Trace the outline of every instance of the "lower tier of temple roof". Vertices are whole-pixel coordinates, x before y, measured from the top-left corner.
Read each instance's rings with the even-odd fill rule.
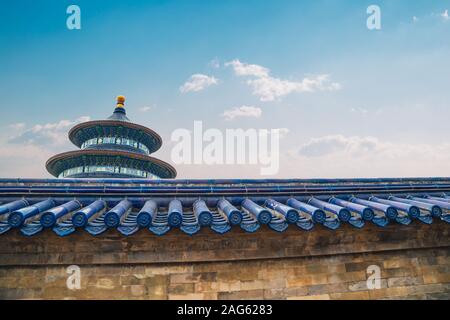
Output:
[[[221,235],[235,227],[253,233],[264,226],[281,233],[289,228],[297,228],[299,232],[322,228],[334,230],[346,224],[359,229],[370,223],[379,227],[394,226],[400,228],[404,225],[415,224],[431,224],[435,222],[450,223],[450,186],[448,179],[441,178],[428,182],[418,180],[407,183],[397,180],[389,184],[369,183],[318,183],[309,185],[284,181],[276,185],[256,183],[240,185],[246,188],[245,192],[240,189],[237,181],[228,185],[215,185],[218,189],[213,192],[203,192],[208,189],[208,184],[188,185],[179,183],[172,187],[168,181],[164,186],[152,185],[147,187],[130,185],[116,186],[92,180],[98,186],[89,186],[87,182],[67,182],[62,185],[64,180],[54,180],[43,185],[43,180],[31,180],[27,183],[14,183],[10,180],[0,180],[0,235],[16,227],[26,236],[36,235],[45,229],[50,229],[61,236],[84,231],[94,235],[98,235],[112,228],[127,236],[135,233],[142,229],[157,235],[164,235],[175,227],[192,236],[203,228],[209,228]]]
[[[130,177],[145,178],[174,178],[176,175],[176,171],[172,166],[165,162],[147,155],[128,152],[117,150],[94,150],[84,149],[82,150],[70,151],[53,156],[47,161],[46,166],[48,171],[55,176],[63,177],[68,176],[74,177],[79,176],[86,177],[90,176],[94,177],[99,176],[112,176],[126,178]]]

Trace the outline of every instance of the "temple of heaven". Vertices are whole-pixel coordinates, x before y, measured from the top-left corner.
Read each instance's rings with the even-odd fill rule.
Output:
[[[126,115],[124,106],[125,96],[118,96],[116,106],[112,115],[105,120],[95,120],[77,124],[69,132],[69,140],[81,149],[55,155],[47,161],[46,166],[49,173],[58,178],[128,178],[159,179],[176,178],[176,170],[168,163],[150,156],[162,146],[162,139],[155,131],[138,124],[132,123]]]

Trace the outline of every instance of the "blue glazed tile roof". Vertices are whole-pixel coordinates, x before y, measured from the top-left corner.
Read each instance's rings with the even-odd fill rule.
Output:
[[[126,237],[143,229],[156,235],[161,236],[176,228],[187,234],[192,235],[207,227],[219,235],[239,227],[246,232],[256,232],[264,225],[276,232],[283,232],[288,229],[296,229],[300,232],[322,227],[335,230],[344,225],[360,229],[369,224],[384,227],[391,225],[399,227],[413,223],[430,224],[440,220],[450,224],[450,178],[420,178],[416,179],[290,180],[171,180],[155,181],[124,179],[47,179],[43,180],[23,179],[0,179],[0,234],[4,234],[13,229],[19,229],[24,236],[34,236],[48,228],[60,236],[67,236],[75,232],[87,232],[96,237],[109,229],[115,229]]]

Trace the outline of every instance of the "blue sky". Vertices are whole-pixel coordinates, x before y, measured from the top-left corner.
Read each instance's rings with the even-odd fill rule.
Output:
[[[111,113],[116,95],[123,94],[127,97],[126,107],[130,118],[159,132],[167,143],[155,155],[170,161],[170,133],[177,128],[192,129],[194,120],[202,120],[207,128],[287,128],[281,143],[281,169],[277,177],[450,176],[449,120],[450,116],[450,21],[448,15],[450,1],[343,1],[241,1],[102,1],[17,1],[2,5],[0,12],[0,91],[3,106],[0,111],[0,176],[46,177],[45,161],[49,155],[74,148],[67,140],[67,132],[75,122],[87,119],[103,119]],[[229,168],[210,166],[180,166],[179,177],[259,177],[257,168],[236,165]],[[371,31],[366,28],[367,6],[375,4],[381,8],[382,30]],[[215,82],[196,91],[182,92],[181,88],[195,73],[206,76]],[[68,30],[66,9],[71,3],[81,7],[81,30]],[[307,79],[316,81],[321,74],[329,77],[308,92],[285,89]],[[259,116],[237,116],[228,121],[222,114],[248,105],[260,111]],[[258,66],[267,71],[268,76],[238,75],[237,65],[251,70]]]

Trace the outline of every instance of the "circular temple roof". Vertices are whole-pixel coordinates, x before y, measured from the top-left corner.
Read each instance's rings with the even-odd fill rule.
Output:
[[[137,124],[131,122],[126,115],[126,111],[124,107],[125,100],[125,96],[118,96],[116,106],[112,115],[107,120],[95,120],[82,123],[75,125],[69,132],[69,138],[77,147],[81,148],[84,142],[94,138],[109,137],[122,138],[132,140],[133,148],[128,149],[121,145],[107,145],[109,142],[104,145],[100,144],[96,147],[90,146],[85,146],[80,150],[71,151],[55,155],[48,160],[46,164],[47,171],[51,174],[58,177],[63,171],[80,167],[84,167],[94,166],[101,167],[106,166],[142,170],[152,174],[162,179],[176,178],[176,170],[169,164],[161,160],[148,156],[147,153],[152,153],[158,150],[162,144],[162,139],[156,132],[144,126]],[[121,169],[116,173],[115,168],[113,173],[107,173],[117,177],[127,175],[125,170],[122,175]],[[92,172],[83,172],[79,175],[87,176],[92,174]],[[139,146],[134,143],[139,143],[147,147],[148,151]],[[99,170],[97,176],[102,175]],[[126,141],[127,145],[131,142]]]

